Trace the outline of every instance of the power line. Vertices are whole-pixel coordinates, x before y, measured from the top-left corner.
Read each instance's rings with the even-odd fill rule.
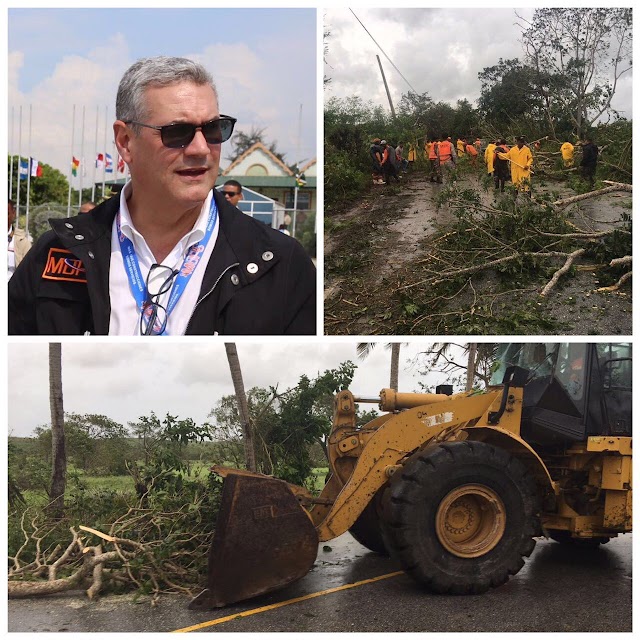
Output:
[[[363,28],[393,67],[407,84],[416,95],[418,93],[412,86],[409,82],[393,62],[368,30],[352,9],[349,9],[356,19],[361,25]]]

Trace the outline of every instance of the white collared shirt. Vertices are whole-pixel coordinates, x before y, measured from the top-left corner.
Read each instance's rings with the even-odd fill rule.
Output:
[[[140,311],[131,290],[117,234],[116,219],[112,227],[109,290],[111,307],[109,327],[109,335],[140,335]],[[180,298],[168,318],[166,335],[183,335],[186,329],[199,295],[205,271],[215,245],[219,229],[219,216],[200,260]],[[145,282],[152,264],[157,262],[143,237],[134,227],[127,205],[127,198],[131,192],[131,185],[129,181],[122,190],[120,196],[120,221],[122,233],[133,243],[141,274]],[[213,192],[211,191],[204,203],[198,218],[191,231],[184,236],[161,263],[173,269],[180,269],[189,247],[202,240],[205,234]],[[159,299],[159,303],[166,307],[171,289]]]

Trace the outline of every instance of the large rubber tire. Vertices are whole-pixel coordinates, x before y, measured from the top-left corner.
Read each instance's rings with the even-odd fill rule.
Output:
[[[549,537],[553,540],[563,545],[566,545],[577,550],[592,551],[598,549],[602,545],[608,543],[611,539],[608,537],[581,538],[573,538],[570,532],[562,530],[549,530]]]
[[[394,474],[383,498],[383,532],[386,546],[407,573],[419,583],[438,593],[478,594],[503,584],[524,566],[523,557],[529,556],[535,547],[534,536],[539,534],[539,502],[535,482],[523,464],[503,450],[481,442],[465,441],[443,444],[413,457],[403,468]]]
[[[382,530],[380,517],[376,503],[378,496],[376,495],[370,502],[349,530],[349,532],[355,539],[359,543],[371,551],[383,555],[390,555],[385,545]]]

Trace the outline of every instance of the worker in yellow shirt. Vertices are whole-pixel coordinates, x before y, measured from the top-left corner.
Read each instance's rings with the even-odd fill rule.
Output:
[[[494,152],[497,146],[496,142],[490,142],[485,149],[484,158],[487,168],[488,175],[492,176],[494,172]]]
[[[465,140],[458,138],[456,143],[457,155],[459,157],[461,157],[465,155]]]
[[[531,168],[533,161],[533,157],[530,149],[525,144],[525,138],[521,136],[516,139],[517,144],[509,150],[506,154],[498,153],[497,155],[502,159],[509,160],[511,164],[511,179],[513,184],[517,189],[516,194],[521,191],[531,197],[530,187],[531,181]]]
[[[563,159],[564,167],[569,167],[573,166],[574,162],[574,145],[568,141],[566,141],[561,145],[560,149]]]
[[[408,157],[407,155],[408,167],[411,169],[413,165],[417,158],[417,143],[409,142]]]

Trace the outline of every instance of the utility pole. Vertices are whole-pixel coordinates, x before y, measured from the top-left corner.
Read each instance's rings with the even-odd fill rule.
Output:
[[[386,79],[380,59],[378,55],[376,56],[379,66],[381,73],[384,85],[387,95],[391,111],[392,116],[395,120],[396,116],[395,110],[394,108],[391,97],[388,87]]]

